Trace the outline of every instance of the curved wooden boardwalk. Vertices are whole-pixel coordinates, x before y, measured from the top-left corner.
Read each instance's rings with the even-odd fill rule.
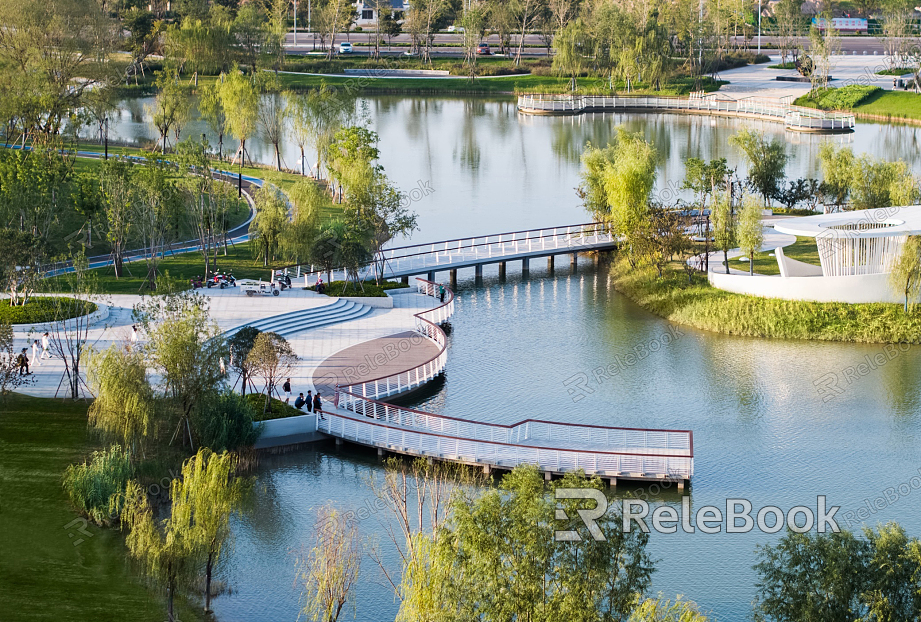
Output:
[[[387,451],[479,466],[488,472],[494,469],[511,469],[521,464],[535,464],[548,477],[578,470],[608,479],[614,485],[619,480],[676,481],[680,490],[693,476],[693,435],[691,431],[629,428],[564,423],[531,418],[509,425],[489,423],[489,413],[477,413],[477,420],[461,419],[389,404],[386,399],[421,386],[442,373],[446,364],[446,339],[439,325],[447,321],[453,312],[454,293],[448,288],[446,301],[432,309],[418,313],[416,330],[348,348],[327,359],[313,375],[322,393],[335,380],[335,399],[318,422],[318,430],[337,438]],[[417,278],[420,293],[438,296],[438,284]],[[430,347],[411,350],[409,344],[414,339],[427,341]]]

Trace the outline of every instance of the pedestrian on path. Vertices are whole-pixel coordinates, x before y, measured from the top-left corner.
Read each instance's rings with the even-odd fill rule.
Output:
[[[21,352],[17,358],[18,372],[20,376],[26,375],[30,375],[28,357],[27,352],[27,348],[22,348]],[[22,371],[25,370],[25,373]]]
[[[50,339],[49,332],[46,331],[42,336],[41,341],[42,351],[40,359],[43,359],[48,358],[48,359],[52,358],[50,351]]]
[[[445,297],[445,288],[443,284],[439,284],[439,298],[441,303],[444,303]]]
[[[325,417],[323,416],[322,403],[319,390],[318,390],[313,399],[313,409],[316,414],[318,414],[321,420],[325,420]]]
[[[136,325],[132,325],[131,330],[130,339],[130,343],[133,345],[137,343],[138,341],[138,337],[139,335],[138,330]]]
[[[32,356],[30,362],[30,367],[35,367],[36,364],[40,365],[39,355],[40,343],[38,339],[34,339],[31,347],[32,351]]]
[[[307,412],[312,412],[313,404],[313,400],[312,391],[308,389],[305,405],[306,403]]]
[[[287,378],[286,382],[283,385],[283,391],[285,395],[285,404],[289,403],[291,396],[291,389],[290,378]]]

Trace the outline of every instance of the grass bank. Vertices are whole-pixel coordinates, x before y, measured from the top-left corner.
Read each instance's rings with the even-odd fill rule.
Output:
[[[210,267],[215,271],[232,273],[235,278],[259,279],[268,280],[270,270],[285,267],[289,262],[271,262],[267,268],[261,261],[254,260],[251,241],[228,246],[227,256],[219,251],[216,266],[212,263]],[[109,266],[92,270],[98,280],[101,294],[135,294],[147,292],[146,283],[147,270],[145,261],[137,261],[124,264],[126,274],[119,278],[115,276],[113,267]],[[173,289],[189,289],[191,277],[201,276],[204,272],[204,260],[201,254],[196,251],[164,258],[159,265],[159,270],[162,277],[170,282]],[[51,278],[43,281],[43,290],[50,292],[61,291],[63,284],[59,279]]]
[[[783,251],[786,257],[799,261],[817,266],[821,266],[815,238],[803,237],[798,237],[794,244],[784,247]],[[768,275],[779,275],[779,270],[775,256],[771,255],[774,251],[755,253],[754,260],[754,273]],[[729,260],[730,267],[740,270],[749,270],[749,263],[735,258]]]
[[[0,405],[0,445],[3,457],[0,461],[1,506],[4,542],[0,556],[0,597],[5,622],[56,620],[96,622],[100,620],[131,620],[135,622],[161,622],[165,616],[165,601],[147,589],[127,566],[122,533],[77,521],[78,515],[70,506],[61,484],[62,473],[69,464],[82,461],[94,447],[88,440],[86,403],[28,397],[14,395]],[[181,619],[200,620],[197,608],[191,609],[180,599],[178,613]]]
[[[0,321],[12,324],[31,324],[48,322],[67,319],[96,312],[97,307],[94,303],[70,298],[36,296],[31,298],[25,305],[10,306],[8,300],[0,299]]]
[[[798,98],[794,103],[801,106],[831,110],[850,110],[856,113],[858,118],[883,121],[894,120],[921,121],[921,95],[913,92],[884,90],[877,87],[869,87],[852,85],[847,87],[825,89],[819,94],[811,93]]]
[[[626,259],[618,259],[610,270],[615,288],[647,310],[668,320],[707,331],[751,337],[877,343],[911,342],[921,344],[921,312],[904,314],[900,304],[854,304],[790,301],[735,294],[711,287],[703,274],[693,274],[690,284],[685,273],[675,266],[658,279],[653,267],[631,269]]]

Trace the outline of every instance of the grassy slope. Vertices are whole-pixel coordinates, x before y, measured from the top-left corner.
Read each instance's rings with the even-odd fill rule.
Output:
[[[915,119],[921,120],[921,95],[904,91],[881,91],[871,96],[854,108],[855,112],[862,114],[886,116],[894,118]]]
[[[795,243],[783,249],[786,257],[799,261],[819,266],[820,262],[816,243],[814,238],[798,237]],[[769,255],[770,252],[755,253],[754,270],[757,274],[776,275],[780,273],[775,257]],[[740,270],[748,270],[750,264],[736,259],[730,259],[730,267]]]
[[[3,542],[0,557],[0,598],[5,622],[32,620],[66,620],[70,622],[108,620],[123,620],[159,622],[165,617],[165,601],[142,585],[127,567],[120,532],[89,526],[85,529],[92,537],[78,534],[79,525],[66,528],[77,516],[70,506],[61,486],[61,475],[68,464],[83,460],[88,451],[86,404],[17,396],[0,405],[0,487],[0,520],[3,526]],[[181,619],[198,619],[196,611],[180,610]],[[82,537],[84,541],[75,547],[74,542]]]
[[[901,342],[921,343],[921,313],[904,314],[899,304],[850,304],[789,301],[734,294],[711,287],[703,275],[695,274],[690,285],[685,274],[676,267],[660,280],[656,278],[654,268],[647,267],[631,270],[626,260],[620,260],[611,268],[616,289],[629,297],[649,311],[674,322],[714,332],[768,338],[824,340],[878,343]]]

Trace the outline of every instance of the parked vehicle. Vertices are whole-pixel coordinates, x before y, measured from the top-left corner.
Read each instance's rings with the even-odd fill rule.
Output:
[[[491,55],[491,51],[488,43],[484,43],[479,44],[476,51],[477,55],[484,56]]]
[[[349,54],[353,52],[353,48],[352,43],[348,42],[341,42],[339,45],[339,54]]]
[[[232,274],[230,275],[219,273],[217,273],[207,280],[206,285],[208,288],[215,287],[222,289],[226,287],[232,287],[236,286],[236,281]]]
[[[275,283],[279,284],[282,290],[286,289],[290,289],[292,286],[292,281],[290,275],[285,274],[282,270],[274,273],[273,278]]]
[[[200,276],[197,276],[190,278],[190,284],[193,289],[201,288],[204,287],[204,279]]]
[[[241,291],[248,296],[267,295],[277,296],[280,294],[280,290],[276,283],[255,282],[241,285]]]

